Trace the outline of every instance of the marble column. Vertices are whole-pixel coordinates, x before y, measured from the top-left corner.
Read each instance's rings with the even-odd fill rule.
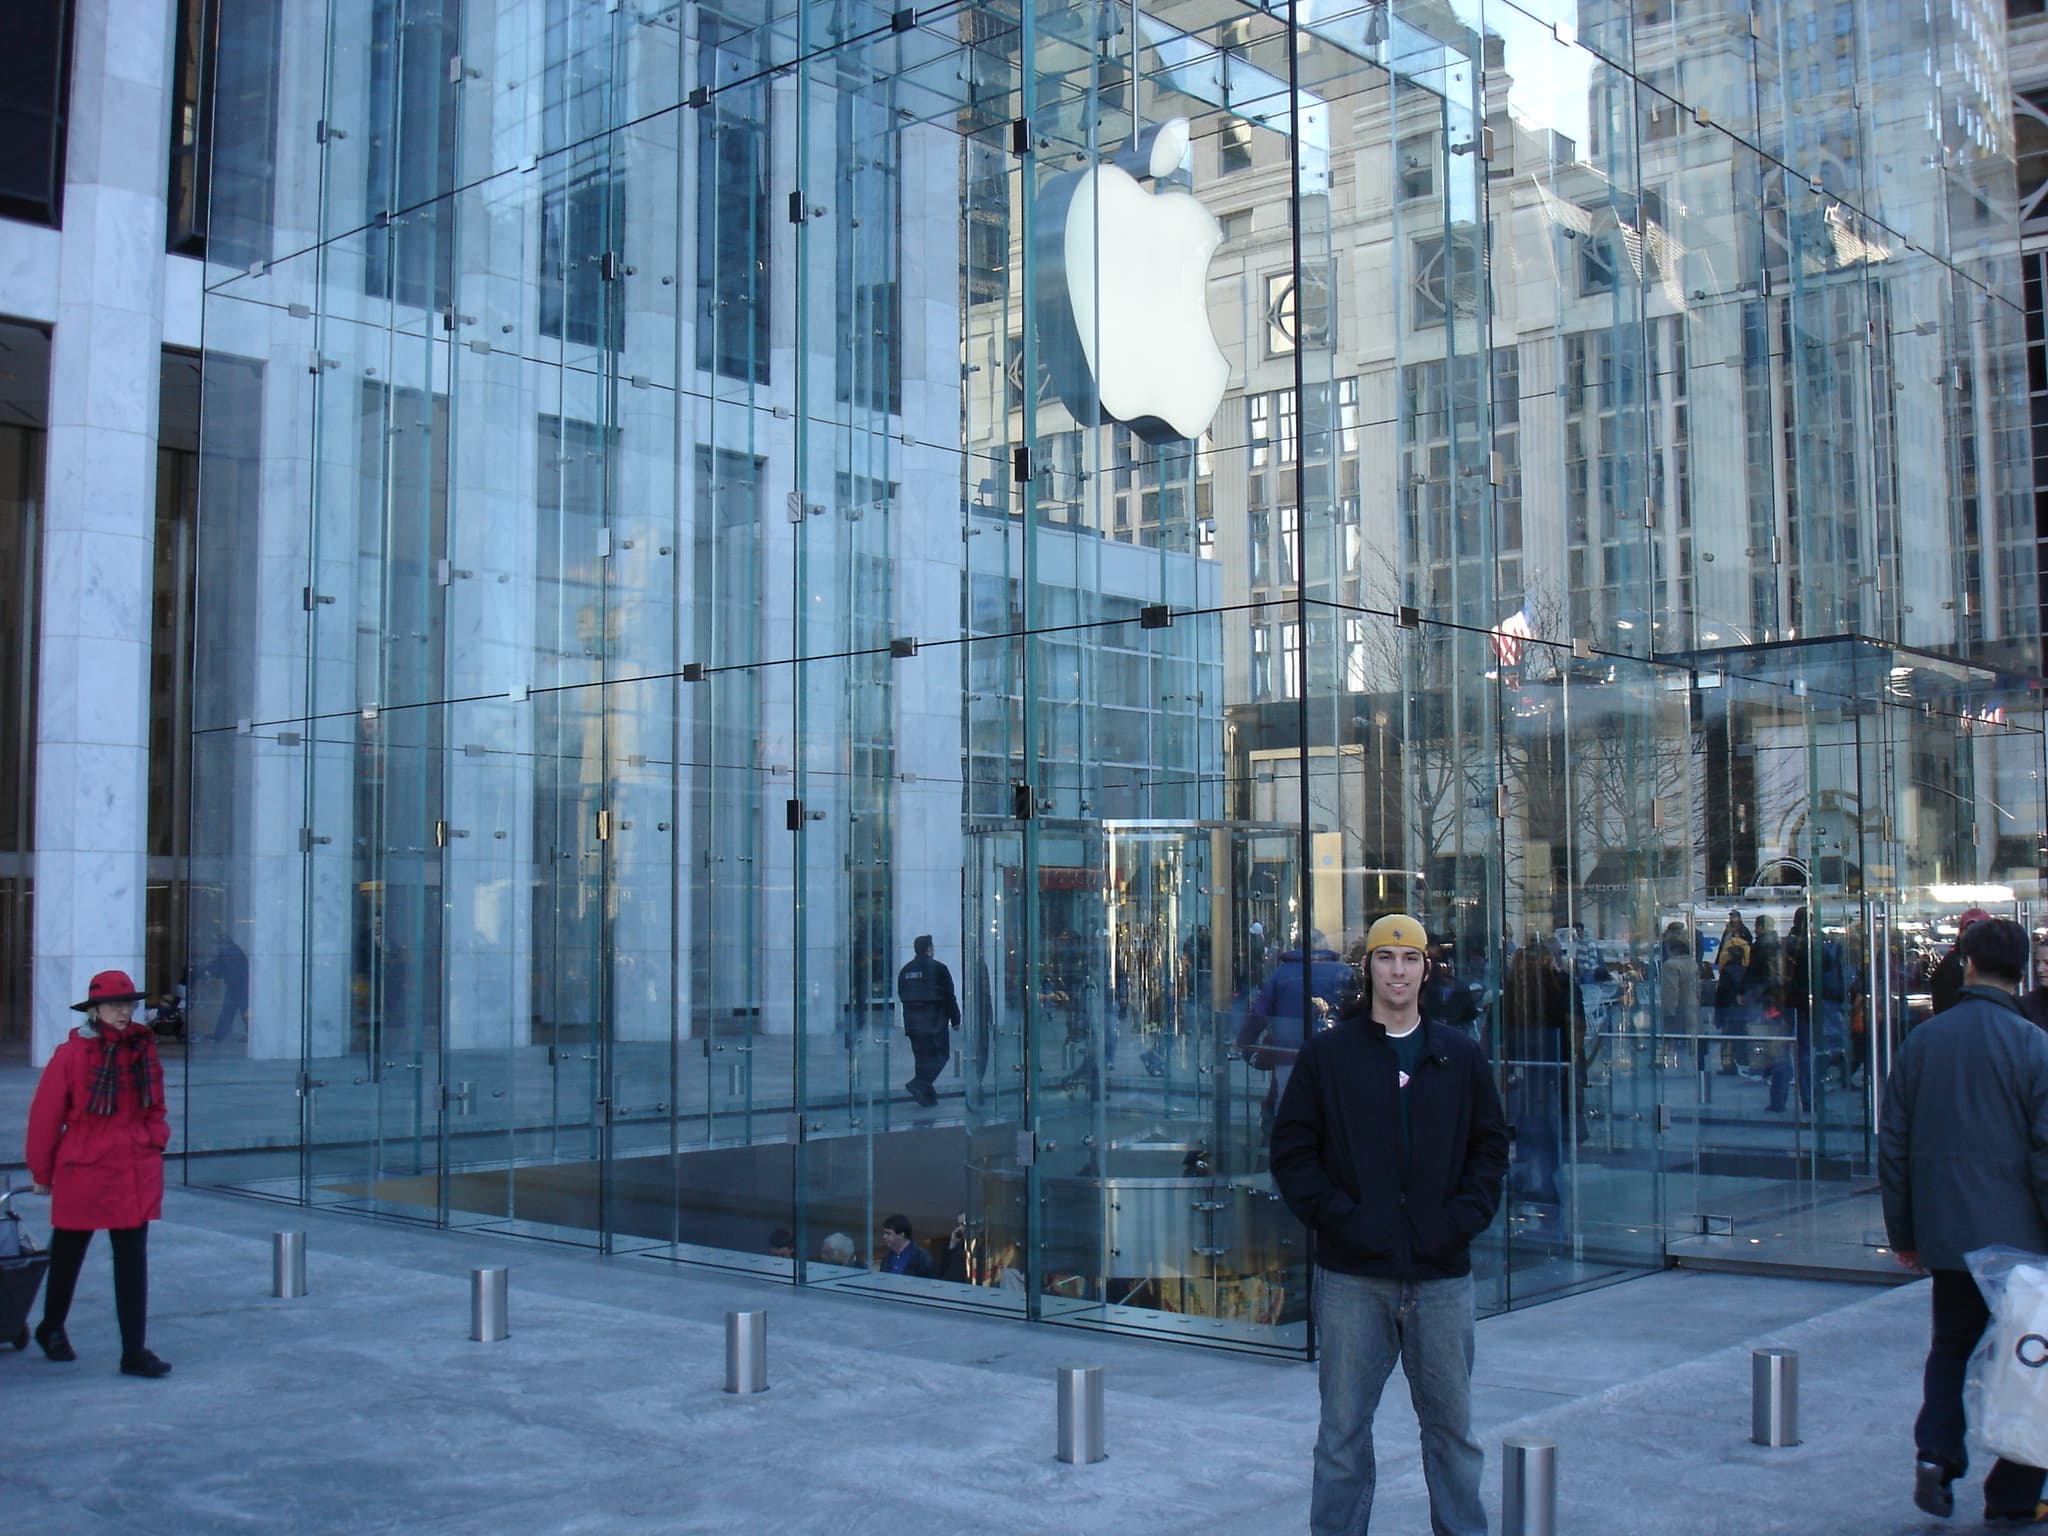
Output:
[[[67,1010],[96,970],[117,966],[139,977],[143,967],[152,575],[174,0],[80,0],[75,8],[58,301],[51,351],[39,657],[36,782],[33,1051],[41,1063],[77,1019]]]

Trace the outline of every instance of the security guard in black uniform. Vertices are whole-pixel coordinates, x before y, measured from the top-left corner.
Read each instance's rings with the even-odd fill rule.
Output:
[[[898,973],[897,988],[905,1028],[916,1066],[915,1075],[903,1086],[920,1105],[931,1106],[938,1102],[933,1084],[949,1058],[948,1028],[959,1028],[962,1017],[949,969],[933,957],[934,940],[929,934],[914,939],[914,957]]]

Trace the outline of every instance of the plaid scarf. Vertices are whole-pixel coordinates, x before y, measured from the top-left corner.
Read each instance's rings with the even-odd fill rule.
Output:
[[[152,1107],[151,1066],[154,1053],[152,1032],[145,1026],[132,1025],[123,1030],[110,1032],[102,1028],[95,1028],[94,1035],[104,1048],[88,1101],[88,1112],[109,1117],[116,1112],[119,1094],[120,1069],[118,1063],[125,1045],[128,1049],[128,1072],[133,1084],[133,1095],[138,1108],[145,1111]]]

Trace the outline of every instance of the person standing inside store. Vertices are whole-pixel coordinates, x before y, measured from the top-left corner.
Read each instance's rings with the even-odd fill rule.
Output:
[[[950,1056],[948,1030],[959,1028],[962,1018],[949,968],[934,958],[934,940],[929,934],[919,936],[913,941],[914,957],[898,972],[897,991],[903,1014],[903,1026],[912,1050],[915,1074],[903,1085],[914,1101],[928,1107],[938,1103],[934,1083]]]
[[[1768,1073],[1769,1091],[1767,1110],[1776,1114],[1789,1108],[1789,1089],[1796,1082],[1801,1111],[1811,1112],[1813,1104],[1813,1080],[1816,1074],[1814,1047],[1816,1013],[1830,1006],[1839,1009],[1843,995],[1839,947],[1824,936],[1817,939],[1810,927],[1808,909],[1802,906],[1794,914],[1779,961],[1781,1006],[1779,1032],[1792,1035],[1791,1050],[1776,1056]]]
[[[1724,1039],[1719,1072],[1725,1076],[1736,1076],[1745,1063],[1736,1053],[1745,1048],[1733,1046],[1725,1042],[1748,1034],[1748,1016],[1745,1006],[1745,987],[1751,947],[1749,931],[1737,912],[1731,911],[1715,953],[1717,972],[1714,996],[1715,1028]],[[1706,1052],[1702,1041],[1699,1069],[1704,1071]]]
[[[2021,997],[2021,1007],[2026,1016],[2043,1029],[2048,1031],[2048,939],[2037,938],[2033,942],[2031,983],[2030,990]]]
[[[1262,1105],[1262,1120],[1269,1126],[1305,1034],[1326,1026],[1355,975],[1316,931],[1307,935],[1307,943],[1282,952],[1271,976],[1255,991],[1234,1043],[1240,1055],[1260,1070],[1271,1073]]]
[[[1966,1253],[1994,1244],[2048,1254],[2048,1037],[2023,1016],[2015,996],[2030,955],[2026,932],[2013,921],[1984,917],[1968,925],[1957,941],[1964,981],[1956,1002],[1906,1035],[1886,1083],[1880,1134],[1880,1174],[1887,1235],[1900,1264],[1932,1273],[1932,1337],[1924,1369],[1923,1403],[1914,1431],[1916,1450],[1914,1503],[1925,1512],[1947,1518],[1954,1510],[1953,1482],[1968,1470],[1963,1392],[1967,1363],[1989,1321],[1988,1307],[1964,1261]],[[1984,1480],[1986,1522],[2020,1525],[2048,1522],[2043,1469],[2000,1459]]]
[[[169,1138],[162,1071],[152,1030],[132,1018],[142,995],[125,972],[109,970],[92,977],[86,999],[72,1006],[90,1018],[57,1047],[38,1082],[29,1113],[26,1159],[35,1192],[51,1195],[51,1231],[44,1314],[33,1335],[47,1357],[60,1363],[77,1360],[65,1328],[80,1272],[94,1231],[107,1230],[112,1248],[116,1310],[122,1346],[120,1372],[149,1379],[167,1375],[172,1367],[147,1349],[147,1225],[161,1216],[164,1150]]]
[[[1984,908],[1973,907],[1960,914],[1957,920],[1958,933],[1956,942],[1935,966],[1929,976],[1928,989],[1931,995],[1932,1014],[1940,1014],[1956,1004],[1965,985],[1961,948],[1963,935],[1976,923],[1989,919],[1990,915]]]
[[[1561,1169],[1573,998],[1571,982],[1544,941],[1532,933],[1508,964],[1501,995],[1501,1022],[1509,1104],[1516,1129],[1516,1156],[1510,1172],[1517,1204],[1527,1202],[1531,1209],[1517,1213],[1556,1221],[1562,1208]]]
[[[1420,1428],[1433,1531],[1440,1536],[1482,1536],[1488,1526],[1479,1490],[1485,1454],[1470,1430],[1475,1308],[1469,1245],[1491,1223],[1501,1200],[1509,1136],[1492,1072],[1478,1043],[1460,1030],[1419,1014],[1428,937],[1416,918],[1395,914],[1377,920],[1367,934],[1366,985],[1347,999],[1336,1026],[1305,1039],[1277,1113],[1271,1140],[1271,1169],[1279,1194],[1316,1237],[1312,1303],[1319,1343],[1320,1427],[1315,1447],[1310,1526],[1318,1536],[1358,1536],[1368,1530],[1376,1479],[1372,1424],[1380,1396],[1397,1359],[1402,1365]]]
[[[938,1272],[929,1255],[915,1242],[911,1222],[900,1213],[886,1217],[879,1232],[885,1254],[881,1266],[882,1272],[922,1278],[936,1278]]]

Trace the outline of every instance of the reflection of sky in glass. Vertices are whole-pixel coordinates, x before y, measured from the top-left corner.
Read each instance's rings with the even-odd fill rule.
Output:
[[[1583,47],[1562,45],[1553,30],[1500,4],[1489,6],[1489,20],[1502,38],[1504,71],[1512,83],[1509,95],[1509,117],[1527,128],[1554,131],[1570,139],[1578,155],[1585,155],[1590,139],[1590,91],[1592,74],[1599,61]]]

